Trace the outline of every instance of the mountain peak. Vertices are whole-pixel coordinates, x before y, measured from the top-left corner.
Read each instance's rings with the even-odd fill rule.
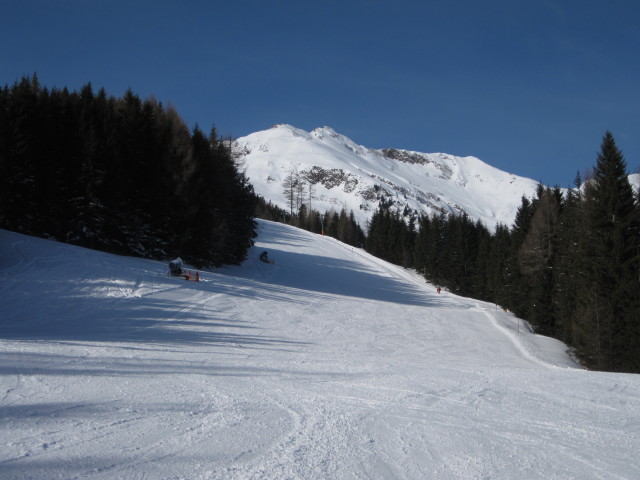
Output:
[[[287,124],[278,124],[267,130],[254,133],[238,139],[235,146],[245,174],[253,185],[256,192],[280,207],[288,211],[290,202],[285,198],[283,180],[294,171],[307,185],[312,185],[316,196],[308,199],[308,192],[299,200],[320,211],[347,209],[352,211],[363,227],[382,203],[408,218],[419,215],[450,214],[465,214],[493,229],[498,223],[511,224],[523,195],[531,197],[535,194],[537,182],[499,170],[474,157],[459,157],[444,153],[427,153],[391,148],[379,150],[359,145],[327,125],[308,132]]]

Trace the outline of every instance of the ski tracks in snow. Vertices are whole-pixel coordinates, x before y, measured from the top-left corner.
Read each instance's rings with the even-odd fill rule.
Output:
[[[311,398],[291,397],[296,394],[292,389],[282,392],[271,392],[268,399],[288,414],[287,430],[282,432],[282,437],[252,462],[229,472],[235,478],[261,479],[266,478],[282,479],[291,478],[337,478],[337,473],[348,463],[350,458],[356,457],[357,442],[352,431],[355,422],[346,413],[332,410],[332,405],[326,403],[320,398]]]
[[[638,415],[640,392],[633,376],[599,374],[573,369],[548,368],[547,351],[535,350],[539,338],[526,330],[518,334],[515,318],[487,304],[437,292],[415,273],[370,257],[366,252],[283,226],[265,224],[260,247],[280,254],[283,261],[272,266],[249,260],[244,265],[213,272],[201,284],[164,276],[164,264],[113,256],[51,244],[34,247],[9,239],[9,259],[2,270],[2,300],[7,302],[12,320],[1,326],[7,337],[1,340],[4,374],[0,392],[1,434],[0,475],[9,478],[176,479],[338,479],[579,478],[637,478],[638,468],[628,462],[640,443]],[[31,302],[13,300],[12,291],[29,291]],[[10,292],[5,289],[11,275],[17,277]],[[44,323],[51,315],[54,328]]]

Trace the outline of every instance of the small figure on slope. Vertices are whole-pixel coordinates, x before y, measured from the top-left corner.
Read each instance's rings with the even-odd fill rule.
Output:
[[[274,260],[270,260],[268,257],[268,255],[267,251],[264,251],[260,254],[259,259],[259,260],[265,263],[274,264],[275,262]]]

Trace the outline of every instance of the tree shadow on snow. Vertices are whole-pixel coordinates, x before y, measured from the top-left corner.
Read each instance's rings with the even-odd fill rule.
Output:
[[[191,361],[187,359],[120,357],[105,355],[94,355],[86,357],[68,354],[9,351],[11,352],[0,352],[0,375],[53,376],[87,376],[110,377],[136,376],[147,377],[157,375],[199,375],[217,377],[273,377],[312,378],[316,381],[320,378],[335,379],[339,377],[350,378],[355,374],[335,371],[321,371],[281,367],[251,366],[240,363],[236,365],[218,365],[213,359],[203,362],[201,358]],[[0,419],[9,417],[18,418],[21,411],[26,416],[31,416],[33,412],[28,412],[29,405],[0,405]],[[48,404],[42,404],[42,409]]]
[[[71,301],[61,297],[62,301],[49,304],[44,311],[42,304],[36,302],[31,309],[27,301],[23,307],[0,322],[0,338],[8,340],[40,340],[72,342],[113,342],[144,343],[166,345],[223,345],[259,348],[287,348],[304,343],[264,334],[258,326],[226,314],[214,304],[191,303],[191,298],[166,300],[152,296],[137,298],[102,298],[78,296]],[[188,289],[185,293],[193,293],[193,289]]]
[[[286,291],[281,288],[299,289],[318,294],[336,295],[418,306],[435,306],[433,296],[429,296],[425,290],[396,278],[386,276],[379,271],[369,267],[365,263],[323,256],[292,252],[271,248],[268,255],[276,261],[275,265],[261,264],[250,256],[257,256],[261,249],[253,248],[248,261],[256,264],[252,270],[255,274],[255,280],[260,281],[262,289],[274,295],[285,296]]]

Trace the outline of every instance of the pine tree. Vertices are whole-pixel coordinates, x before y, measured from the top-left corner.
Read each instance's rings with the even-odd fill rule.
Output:
[[[518,254],[527,235],[531,224],[531,220],[535,211],[536,204],[524,196],[521,198],[521,204],[517,211],[513,226],[511,230],[511,240],[510,253],[506,266],[510,288],[505,292],[508,296],[506,306],[521,318],[528,318],[530,307],[530,303],[528,299],[529,286],[526,279],[522,274],[518,261]]]
[[[640,344],[638,318],[640,287],[637,256],[640,245],[636,207],[633,191],[628,181],[625,161],[610,132],[605,133],[598,156],[593,181],[588,183],[585,193],[585,207],[589,230],[588,241],[585,251],[587,260],[579,291],[579,307],[588,312],[586,332],[594,336],[589,354],[593,365],[597,368],[618,371],[640,371]]]
[[[491,249],[491,234],[485,225],[478,220],[475,226],[475,230],[477,238],[477,245],[476,260],[471,280],[471,285],[470,296],[487,301],[492,301],[488,288],[488,277],[489,261]]]
[[[509,307],[512,296],[513,284],[512,273],[514,269],[510,266],[513,262],[511,250],[511,234],[509,229],[506,225],[498,224],[495,232],[492,238],[491,242],[487,267],[487,289],[489,297],[493,302],[505,308]]]
[[[431,227],[431,222],[429,216],[423,215],[418,220],[418,230],[415,237],[414,260],[414,267],[418,272],[424,276],[426,272],[427,257],[430,246],[428,241],[429,231]]]
[[[439,215],[432,217],[430,229],[427,236],[427,242],[429,246],[426,256],[426,262],[425,269],[427,273],[427,278],[437,285],[444,285],[445,280],[444,267],[444,260],[446,256],[445,248],[445,230],[447,222],[447,218],[443,211]]]
[[[385,239],[384,233],[386,229],[386,221],[385,217],[386,211],[379,207],[374,213],[369,223],[369,228],[366,243],[366,250],[373,255],[382,258],[384,254],[384,243]]]

